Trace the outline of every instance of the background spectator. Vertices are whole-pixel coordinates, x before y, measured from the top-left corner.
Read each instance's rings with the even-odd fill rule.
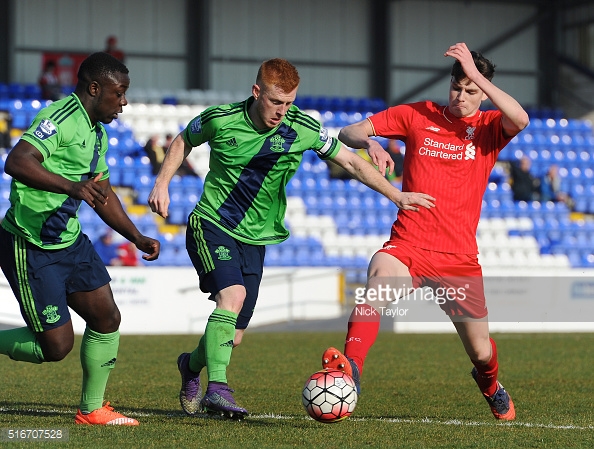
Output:
[[[123,63],[125,62],[125,54],[118,46],[118,42],[116,36],[110,35],[106,40],[106,47],[104,52],[111,55]]]
[[[134,244],[126,240],[117,247],[117,253],[119,260],[119,265],[124,266],[138,266],[142,265],[139,260],[136,248]]]
[[[558,172],[558,166],[554,164],[549,167],[549,168],[545,174],[541,179],[540,183],[541,201],[546,202],[546,201],[561,202],[565,203],[569,208],[573,208],[574,202],[567,192],[561,191],[561,179]]]
[[[165,155],[165,151],[164,147],[160,145],[159,141],[160,139],[158,135],[152,135],[147,141],[144,147],[144,151],[149,159],[152,169],[152,174],[155,175],[157,174],[159,170]]]
[[[540,199],[540,180],[530,173],[531,161],[527,156],[523,156],[517,164],[511,163],[510,169],[511,171],[511,176],[513,196],[515,201],[534,201]]]
[[[62,96],[62,89],[57,75],[56,74],[56,63],[52,60],[48,60],[45,65],[38,81],[41,91],[42,99],[55,101],[60,99]]]
[[[100,236],[98,240],[93,243],[94,247],[101,258],[105,265],[110,266],[117,266],[122,264],[119,257],[117,245],[113,241],[113,231],[109,229]]]

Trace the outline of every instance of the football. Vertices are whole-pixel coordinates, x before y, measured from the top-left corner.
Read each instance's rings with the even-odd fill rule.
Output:
[[[324,369],[313,374],[306,380],[302,393],[302,402],[309,416],[315,420],[324,423],[334,423],[345,419],[351,415],[355,408],[358,397],[355,383],[349,375],[335,369]]]

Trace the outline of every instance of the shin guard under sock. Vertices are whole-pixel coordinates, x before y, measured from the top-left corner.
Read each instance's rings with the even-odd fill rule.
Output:
[[[189,369],[195,373],[199,373],[206,365],[205,336],[204,334],[200,339],[197,348],[191,353],[189,361]]]
[[[348,328],[345,344],[344,354],[355,362],[359,369],[359,373],[362,374],[364,362],[368,352],[374,343],[378,334],[380,325],[380,315],[373,307],[367,304],[359,304],[354,308],[349,319]]]
[[[83,374],[82,390],[80,408],[81,412],[85,413],[89,413],[103,406],[103,399],[109,375],[115,364],[119,345],[119,341],[120,335],[118,331],[112,333],[104,334],[99,333],[92,330],[87,327],[84,332],[81,345],[80,356]]]
[[[490,338],[491,348],[491,357],[487,363],[485,364],[472,360],[473,365],[476,367],[478,373],[477,378],[477,383],[481,391],[491,397],[494,395],[497,390],[498,361],[496,344],[492,338]]]
[[[206,363],[209,382],[216,382],[227,383],[226,370],[229,364],[234,343],[235,330],[238,314],[222,309],[215,309],[208,320],[203,338],[205,338],[205,347]]]

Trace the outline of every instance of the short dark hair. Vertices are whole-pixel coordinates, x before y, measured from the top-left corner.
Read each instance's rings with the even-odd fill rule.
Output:
[[[490,60],[486,58],[479,52],[471,51],[472,56],[475,64],[480,73],[491,82],[495,72],[495,66]],[[453,65],[451,70],[451,74],[455,81],[459,82],[467,77],[462,68],[460,63],[457,59]]]
[[[110,54],[103,52],[96,52],[87,57],[82,63],[78,71],[77,77],[79,82],[83,81],[89,83],[92,81],[113,77],[114,74],[119,73],[128,74],[129,72],[128,68],[121,62]]]

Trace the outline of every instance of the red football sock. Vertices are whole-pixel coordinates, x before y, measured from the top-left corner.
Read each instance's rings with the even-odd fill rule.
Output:
[[[494,395],[497,390],[498,361],[497,358],[497,348],[494,340],[490,338],[492,353],[490,360],[485,365],[476,361],[472,361],[478,372],[477,381],[479,387],[482,392],[490,397]]]
[[[360,374],[362,374],[365,359],[369,350],[376,340],[380,325],[380,316],[376,309],[367,304],[359,304],[353,310],[349,319],[348,328],[345,344],[344,354],[355,362],[359,369]]]

